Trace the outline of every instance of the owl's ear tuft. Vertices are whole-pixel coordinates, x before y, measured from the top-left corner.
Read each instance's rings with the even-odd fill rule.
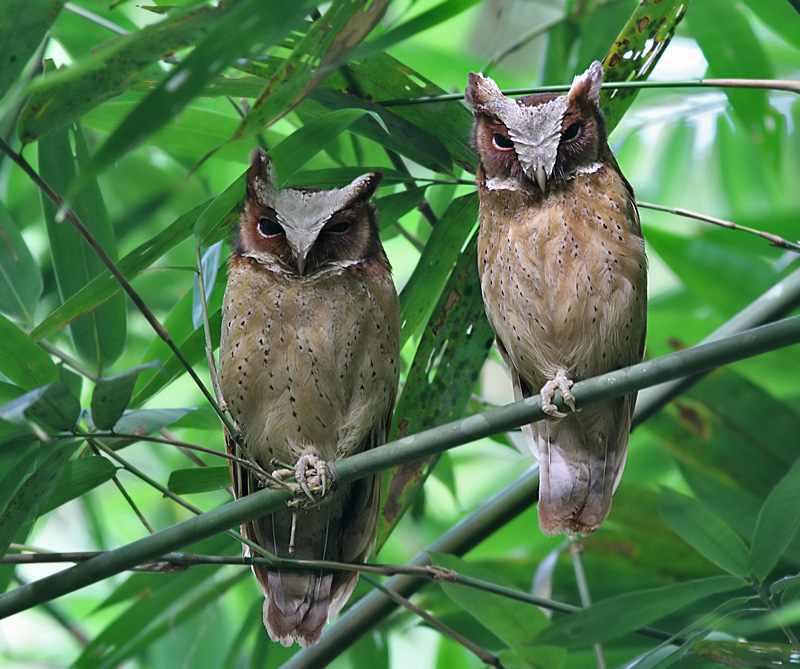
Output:
[[[277,183],[274,168],[263,148],[257,147],[250,152],[249,159],[250,166],[247,172],[246,179],[246,188],[248,197],[255,195],[260,189],[256,182],[258,180],[265,186],[270,186],[277,190]]]
[[[599,96],[603,78],[603,67],[599,61],[594,61],[584,73],[575,77],[568,93],[568,97],[570,101],[578,99],[587,99],[595,104],[599,106]]]
[[[358,177],[344,189],[349,191],[354,202],[366,202],[374,195],[383,178],[383,173],[379,172],[371,172]]]
[[[480,73],[470,72],[468,76],[468,86],[465,92],[465,101],[477,111],[484,112],[490,112],[489,107],[494,100],[504,97],[497,85],[490,77],[485,77]]]

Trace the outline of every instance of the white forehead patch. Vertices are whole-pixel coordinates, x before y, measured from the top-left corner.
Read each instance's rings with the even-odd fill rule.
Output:
[[[569,105],[568,97],[563,95],[536,107],[521,106],[515,99],[504,96],[493,80],[487,77],[480,80],[478,84],[485,92],[489,100],[486,104],[474,105],[477,109],[495,116],[506,126],[520,162],[526,173],[533,174],[538,166],[543,166],[548,176],[552,174],[560,139],[562,119]]]
[[[371,175],[362,175],[344,188],[309,192],[296,189],[286,189],[280,190],[271,183],[257,176],[254,180],[253,185],[260,203],[273,209],[276,213],[278,221],[285,230],[287,241],[297,254],[304,255],[317,239],[321,230],[334,214],[347,207],[368,183]]]

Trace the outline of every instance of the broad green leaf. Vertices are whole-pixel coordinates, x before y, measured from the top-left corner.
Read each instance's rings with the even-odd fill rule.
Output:
[[[0,311],[9,316],[30,326],[33,322],[33,313],[42,293],[43,286],[41,273],[20,232],[4,206],[0,202]]]
[[[210,301],[220,267],[220,258],[222,242],[221,240],[208,248],[201,256],[201,270],[203,279],[204,293],[201,300],[200,284],[198,273],[194,277],[192,295],[192,322],[195,328],[202,326],[203,320],[203,298],[207,303]]]
[[[377,53],[358,62],[352,61],[330,76],[325,83],[325,88],[333,88],[343,93],[354,95],[372,103],[383,103],[411,98],[441,95],[446,92],[422,74],[410,68],[386,53]],[[410,105],[389,106],[390,111],[409,122],[413,133],[409,140],[418,150],[423,145],[415,139],[421,131],[436,139],[436,145],[443,144],[456,164],[472,173],[477,169],[477,161],[469,143],[474,116],[458,101]],[[321,100],[336,99],[325,95],[321,88],[314,97],[321,96]],[[391,116],[382,116],[390,129],[394,132]],[[413,158],[413,154],[403,151],[407,155]],[[356,124],[355,132],[360,127]]]
[[[98,171],[112,163],[160,128],[178,113],[215,77],[236,58],[247,55],[256,45],[266,48],[278,42],[298,24],[311,3],[307,0],[299,2],[274,4],[256,0],[242,0],[237,3],[227,3],[218,7],[216,20],[208,33],[189,55],[149,94],[141,101],[137,107],[120,125],[95,154],[91,169]]]
[[[62,382],[56,382],[45,387],[44,392],[29,408],[27,412],[31,417],[59,431],[71,430],[77,422],[81,412],[79,399],[68,385]]]
[[[321,87],[303,103],[298,112],[308,116],[317,116],[329,110],[344,110],[356,108],[371,112],[370,117],[356,120],[351,127],[352,132],[390,150],[394,151],[433,171],[453,173],[453,161],[447,147],[440,138],[429,131],[406,120],[392,110],[357,96],[325,87]],[[381,123],[377,122],[376,117],[381,118]]]
[[[401,311],[401,349],[412,334],[427,320],[435,303],[439,297],[467,238],[474,228],[478,214],[478,200],[477,193],[471,193],[452,201],[434,228],[411,277],[400,295]]]
[[[566,652],[562,649],[548,648],[530,644],[532,640],[551,624],[548,617],[537,607],[476,589],[443,582],[439,585],[452,600],[475,618],[501,640],[521,658],[528,661],[532,667],[561,667]],[[510,587],[498,573],[447,554],[429,553],[433,564],[479,579],[503,586]]]
[[[118,262],[117,266],[121,273],[130,281],[140,272],[150,266],[170,250],[190,236],[193,226],[202,212],[207,208],[211,201],[202,203],[180,217],[152,238],[135,249]],[[46,318],[31,332],[31,338],[37,340],[52,334],[81,314],[93,309],[107,300],[121,290],[119,282],[106,270],[97,276]]]
[[[168,487],[175,493],[180,495],[215,491],[229,487],[231,483],[229,466],[213,466],[207,467],[175,470],[170,473]]]
[[[62,302],[76,294],[107,268],[69,221],[57,219],[57,206],[42,195],[42,206],[47,226],[49,245]],[[83,360],[100,368],[110,365],[119,357],[125,344],[126,320],[124,296],[120,295],[112,298],[89,313],[74,320],[70,324],[73,346]],[[39,167],[43,178],[58,193],[64,196],[78,176],[85,173],[87,158],[87,147],[80,128],[76,126],[70,130],[59,130],[38,143]],[[116,244],[112,227],[96,180],[89,179],[81,192],[70,204],[88,230],[113,261],[117,260]],[[75,145],[74,154],[71,145],[71,138]]]
[[[4,96],[38,48],[51,25],[65,3],[65,0],[4,0],[0,5],[0,99]]]
[[[302,171],[288,181],[288,187],[316,187],[329,188],[345,186],[361,175],[368,172],[381,172],[384,176],[382,185],[415,182],[415,178],[400,171],[380,166],[354,166]],[[376,199],[377,204],[391,196]]]
[[[750,572],[750,556],[748,548],[740,537],[720,518],[699,501],[666,488],[661,488],[660,509],[662,515],[672,530],[704,556],[722,569],[735,576],[748,577]]]
[[[789,2],[765,2],[761,0],[744,0],[749,9],[771,30],[779,35],[796,49],[800,49],[800,12],[797,7],[793,8]]]
[[[0,372],[15,384],[27,390],[31,390],[56,381],[59,377],[58,369],[47,354],[27,335],[4,316],[0,315]]]
[[[676,28],[687,12],[688,4],[685,0],[667,0],[656,3],[639,3],[628,21],[611,47],[603,61],[605,81],[647,80],[673,36]],[[600,106],[603,110],[608,133],[612,132],[639,92],[637,88],[623,89],[604,88],[601,92]]]
[[[397,230],[392,228],[399,219],[421,204],[424,200],[427,187],[423,186],[401,191],[376,199],[375,204],[378,211],[378,223],[384,240],[397,234]]]
[[[692,651],[716,665],[723,665],[731,667],[747,667],[751,669],[772,669],[776,666],[796,664],[800,651],[798,646],[775,643],[750,643],[742,641],[703,640],[692,644]]]
[[[650,228],[647,232],[647,239],[659,255],[691,290],[721,314],[730,317],[771,287],[778,278],[775,273],[764,260],[755,256],[729,252],[703,238],[688,238]]]
[[[115,426],[115,432],[120,435],[148,435],[170,425],[192,411],[194,408],[168,408],[166,409],[151,409],[127,411],[117,422]],[[121,448],[136,441],[125,439],[104,439],[105,443],[115,448]],[[172,448],[167,445],[154,444],[151,448]]]
[[[74,121],[86,112],[125,90],[142,75],[143,71],[167,55],[196,43],[211,32],[223,16],[228,14],[227,7],[216,9],[206,6],[178,14],[126,36],[119,37],[101,47],[90,57],[72,66],[38,79],[30,87],[31,97],[20,118],[18,133],[23,144],[28,144]]]
[[[86,493],[111,480],[117,472],[117,468],[109,459],[102,457],[83,457],[66,463],[58,481],[50,494],[38,508],[37,514],[41,516]]]
[[[230,232],[232,222],[240,204],[244,200],[246,189],[246,170],[215,198],[206,204],[196,221],[193,232],[196,239],[201,247],[208,247],[221,240]]]
[[[537,637],[536,641],[542,644],[576,646],[603,642],[620,637],[648,625],[697,601],[718,593],[728,592],[747,586],[746,579],[730,576],[720,576],[672,584],[668,586],[627,593],[598,602],[579,612],[561,618]]]
[[[324,15],[316,20],[270,80],[262,93],[252,106],[234,138],[251,135],[269,126],[289,112],[323,81],[334,68],[342,63],[355,46],[369,33],[382,17],[388,5],[388,0],[342,0],[331,4]]]
[[[425,328],[395,410],[390,440],[401,438],[461,417],[469,400],[494,338],[494,334],[486,318],[478,280],[477,251],[477,235],[473,235],[459,257]],[[380,549],[399,520],[412,505],[424,482],[439,459],[434,457],[404,465],[384,473],[376,552]]]
[[[775,567],[800,526],[800,461],[799,459],[773,489],[761,508],[752,543],[753,567],[756,578],[763,582]]]
[[[75,441],[66,443],[61,442],[57,445],[49,444],[41,444],[37,460],[37,469],[24,480],[0,515],[0,555],[5,554],[14,537],[39,503],[48,497],[55,486],[67,461],[82,442]]]
[[[285,187],[286,183],[306,165],[315,155],[321,151],[356,120],[367,114],[373,117],[377,122],[381,122],[378,114],[358,109],[342,109],[327,114],[305,124],[269,151],[270,158],[274,163],[277,175],[279,187]],[[389,132],[384,125],[385,133]]]
[[[146,369],[158,367],[158,363],[154,362],[130,369],[111,376],[99,379],[94,388],[91,401],[91,419],[97,429],[104,430],[109,430],[113,428],[128,406],[138,374]]]

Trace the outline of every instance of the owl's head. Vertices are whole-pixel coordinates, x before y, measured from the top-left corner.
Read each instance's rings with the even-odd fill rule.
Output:
[[[599,105],[599,96],[603,75],[602,65],[596,60],[584,73],[575,78],[567,94],[544,93],[515,98],[505,97],[493,80],[478,73],[470,72],[465,97],[474,110],[473,144],[490,188],[515,190],[523,183],[543,193],[581,172],[597,170],[608,148],[606,131]]]
[[[239,221],[234,256],[250,258],[275,271],[306,276],[328,269],[343,269],[375,256],[385,258],[380,241],[375,208],[369,201],[382,179],[381,173],[366,173],[341,189],[325,190],[310,188],[278,189],[273,168],[262,148],[251,151],[250,164],[246,177],[246,201]]]

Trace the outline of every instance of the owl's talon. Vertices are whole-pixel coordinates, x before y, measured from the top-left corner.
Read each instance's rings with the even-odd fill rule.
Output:
[[[313,503],[317,501],[313,495],[311,489],[321,489],[321,495],[325,494],[327,490],[328,468],[326,462],[317,456],[308,453],[301,456],[298,460],[295,466],[295,479],[303,491]]]
[[[578,411],[575,405],[575,399],[570,389],[573,385],[573,381],[569,379],[565,370],[558,370],[555,376],[550,380],[541,388],[540,395],[543,412],[554,418],[562,418],[568,415],[558,410],[558,408],[552,401],[556,390],[559,390],[566,405],[574,412]]]

